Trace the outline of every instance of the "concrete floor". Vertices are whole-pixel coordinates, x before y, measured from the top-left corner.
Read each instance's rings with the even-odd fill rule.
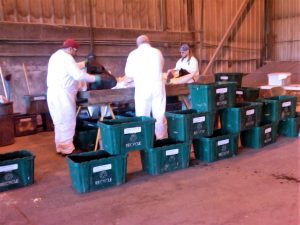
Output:
[[[0,148],[0,153],[8,152],[13,150],[28,149],[36,155],[35,164],[35,183],[27,187],[0,193],[0,225],[48,225],[52,224],[89,225],[123,225],[127,224],[134,225],[237,225],[295,225],[300,224],[299,191],[300,170],[299,166],[300,138],[279,138],[276,143],[268,146],[258,151],[250,149],[240,149],[240,154],[236,157],[208,164],[192,162],[190,168],[157,176],[151,176],[141,171],[140,157],[138,152],[129,153],[126,183],[120,186],[84,194],[79,194],[70,187],[70,182],[66,159],[56,154],[54,148],[52,131],[33,135],[16,138],[15,144]]]

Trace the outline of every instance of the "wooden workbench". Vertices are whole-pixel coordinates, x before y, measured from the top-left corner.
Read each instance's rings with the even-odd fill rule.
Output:
[[[78,93],[78,97],[83,99],[87,99],[89,101],[83,105],[96,105],[101,104],[118,103],[122,103],[133,102],[134,100],[134,88],[124,88],[122,89],[114,89],[96,90],[80,92]],[[167,85],[166,88],[166,95],[169,96],[185,96],[189,95],[189,93],[188,84],[180,84],[178,85]]]
[[[134,102],[134,88],[125,88],[121,89],[115,89],[95,90],[89,91],[79,92],[77,96],[82,99],[87,99],[87,103],[80,103],[77,111],[77,115],[79,112],[81,107],[92,105],[101,105],[101,116],[98,121],[102,121],[104,118],[105,107],[107,107],[113,119],[115,119],[115,116],[111,106],[112,103],[127,103]],[[178,96],[186,106],[188,109],[188,104],[183,97],[189,95],[188,84],[182,84],[178,85],[166,85],[166,96]],[[96,150],[101,136],[99,127],[98,129],[95,144],[95,150]]]

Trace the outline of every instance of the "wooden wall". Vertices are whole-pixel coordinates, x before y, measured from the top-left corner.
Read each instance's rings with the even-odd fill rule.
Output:
[[[228,38],[223,47],[214,64],[210,73],[226,71],[238,71],[248,73],[256,69],[262,61],[261,55],[264,33],[264,0],[256,0],[254,1],[249,1],[246,8],[237,22],[237,24],[231,31]],[[222,38],[230,26],[240,7],[246,0],[238,0],[222,1],[218,0],[214,1],[205,0],[203,4],[202,48],[201,54],[202,66],[202,70],[203,70],[212,56]]]
[[[46,92],[45,81],[46,77],[47,63],[50,56],[61,44],[64,39],[71,37],[77,39],[81,45],[77,60],[83,59],[91,49],[91,26],[93,33],[94,52],[98,60],[108,68],[116,76],[124,75],[124,66],[129,52],[135,48],[135,38],[142,33],[148,34],[153,45],[161,50],[165,58],[165,70],[174,67],[175,63],[179,56],[178,49],[181,43],[189,43],[192,47],[195,55],[199,60],[199,67],[203,72],[233,20],[241,5],[247,2],[247,6],[228,37],[207,74],[211,75],[216,72],[239,72],[250,73],[260,67],[265,59],[269,59],[270,51],[265,50],[268,46],[265,39],[266,13],[270,9],[266,5],[269,0],[109,0],[0,0],[0,64],[5,74],[13,73],[13,98],[16,110],[22,110],[21,97],[27,92],[24,88],[24,73],[22,63],[26,65],[32,95]],[[273,6],[282,0],[272,0],[273,11],[281,6]],[[0,85],[0,94],[3,94],[2,85]],[[298,2],[295,0],[284,0],[290,2]],[[278,32],[276,27],[272,32]],[[277,48],[282,48],[283,43]],[[295,49],[292,54],[296,54]]]
[[[267,20],[269,29],[267,40],[269,46],[266,58],[270,60],[277,61],[300,61],[300,31],[299,27],[300,21],[300,0],[271,0],[267,2],[267,7],[269,8]]]

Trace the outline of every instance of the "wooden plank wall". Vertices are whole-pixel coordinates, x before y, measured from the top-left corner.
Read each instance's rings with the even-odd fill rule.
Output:
[[[226,71],[236,72],[238,71],[248,73],[256,69],[261,63],[261,53],[264,37],[264,0],[257,0],[255,1],[251,1],[242,17],[239,19],[238,24],[232,31],[228,40],[222,49],[213,66],[211,69],[211,73]],[[216,49],[218,44],[222,38],[236,14],[240,6],[244,0],[218,1],[212,1],[206,0],[204,1],[203,38],[203,48],[201,56],[203,63],[201,70],[203,70]]]
[[[142,33],[148,34],[154,46],[161,50],[165,58],[165,69],[173,67],[179,56],[178,48],[181,43],[189,43],[192,47],[196,56],[199,60],[199,68],[203,71],[231,22],[244,0],[95,0],[0,0],[0,63],[5,73],[13,73],[13,91],[14,99],[18,104],[17,109],[21,108],[19,98],[25,91],[19,91],[16,95],[18,82],[23,85],[24,78],[22,68],[24,62],[27,66],[32,93],[46,92],[45,82],[48,58],[61,44],[65,38],[72,37],[78,40],[81,44],[78,59],[82,59],[90,50],[90,25],[92,20],[94,39],[94,47],[95,53],[101,63],[105,65],[114,75],[119,76],[123,74],[126,60],[129,52],[135,48],[135,38]],[[225,45],[208,74],[228,71],[249,73],[260,66],[263,59],[265,0],[250,0],[251,3],[230,36],[229,40]],[[2,92],[2,87],[0,87],[0,95]]]
[[[99,28],[109,28],[153,30],[163,30],[163,20],[162,16],[166,13],[161,11],[166,9],[167,21],[165,29],[176,31],[188,31],[189,25],[188,23],[187,6],[192,0],[113,0],[109,1],[103,0],[1,0],[0,3],[1,14],[0,21],[5,22],[30,23],[37,24],[51,24],[60,25],[83,26],[89,26],[90,22],[90,11],[92,15],[93,26]],[[169,7],[164,7],[166,5]]]
[[[281,61],[300,61],[300,31],[299,27],[300,21],[300,0],[270,0],[268,3],[268,7],[270,8],[269,21],[268,25],[270,30],[270,35],[268,39],[270,46],[268,53],[268,60]]]

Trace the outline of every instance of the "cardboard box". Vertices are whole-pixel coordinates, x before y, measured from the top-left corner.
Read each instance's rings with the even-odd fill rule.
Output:
[[[271,85],[275,85],[282,86],[289,85],[291,82],[291,73],[285,72],[280,72],[278,73],[269,73],[268,76],[268,84]]]

